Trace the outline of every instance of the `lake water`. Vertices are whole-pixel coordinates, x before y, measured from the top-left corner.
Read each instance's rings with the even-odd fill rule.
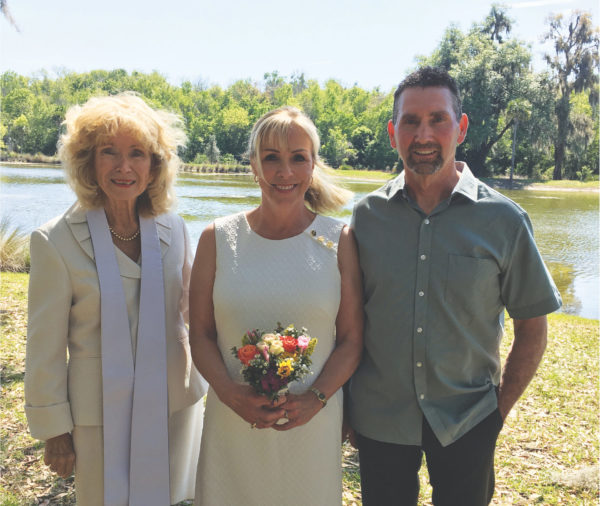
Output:
[[[542,191],[502,191],[528,211],[533,223],[537,243],[563,297],[563,312],[598,319],[600,311],[599,230],[599,194],[589,192]],[[28,233],[68,208],[74,202],[74,195],[65,183],[62,170],[50,167],[26,167],[1,164],[0,169],[0,217],[9,219],[12,227],[19,227],[23,233]],[[209,175],[184,173],[179,176],[177,187],[178,205],[177,210],[186,220],[193,243],[197,241],[203,229],[216,218],[254,207],[260,202],[260,192],[249,175]],[[377,182],[345,181],[346,186],[355,192],[355,201],[380,186]],[[352,202],[337,216],[345,222],[350,222]]]

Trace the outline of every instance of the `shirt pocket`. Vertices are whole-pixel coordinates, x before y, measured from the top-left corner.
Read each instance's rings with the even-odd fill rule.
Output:
[[[490,258],[484,258],[472,257],[450,254],[448,258],[448,263],[445,293],[445,299],[448,303],[462,305],[463,310],[469,308],[475,310],[497,308],[500,303],[500,283],[499,279],[500,269],[496,261]]]

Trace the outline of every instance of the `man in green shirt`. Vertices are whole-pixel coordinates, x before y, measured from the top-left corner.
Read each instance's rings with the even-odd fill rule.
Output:
[[[356,204],[352,224],[358,244],[365,291],[365,348],[362,361],[350,383],[348,410],[359,451],[364,506],[416,505],[419,487],[418,471],[425,452],[435,505],[476,506],[490,504],[494,489],[493,459],[496,441],[504,420],[532,378],[545,350],[547,329],[546,314],[559,308],[562,301],[537,249],[528,216],[522,208],[475,178],[465,163],[455,161],[456,148],[467,135],[468,119],[462,112],[456,82],[443,70],[426,66],[407,77],[395,92],[393,119],[387,124],[390,140],[405,165],[403,173]],[[501,375],[499,353],[505,308],[514,320],[515,338]]]

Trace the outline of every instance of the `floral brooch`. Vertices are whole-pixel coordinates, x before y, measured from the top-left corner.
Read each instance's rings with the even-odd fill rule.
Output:
[[[320,243],[327,248],[332,250],[337,251],[337,244],[330,240],[327,240],[324,236],[320,235],[317,236],[317,234],[316,230],[312,229],[310,232],[311,237],[313,237],[316,241]]]

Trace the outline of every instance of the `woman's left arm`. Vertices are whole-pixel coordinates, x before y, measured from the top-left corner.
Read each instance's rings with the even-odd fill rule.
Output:
[[[338,247],[338,262],[341,278],[341,297],[336,322],[336,347],[328,359],[319,376],[312,386],[324,394],[326,399],[330,398],[350,377],[358,365],[361,357],[363,345],[363,325],[364,319],[362,281],[358,259],[357,247],[353,232],[349,227],[345,227],[341,234]],[[288,423],[272,426],[277,430],[287,430],[307,423],[324,405],[311,390],[299,395],[289,394],[288,399],[282,406],[287,412]]]

